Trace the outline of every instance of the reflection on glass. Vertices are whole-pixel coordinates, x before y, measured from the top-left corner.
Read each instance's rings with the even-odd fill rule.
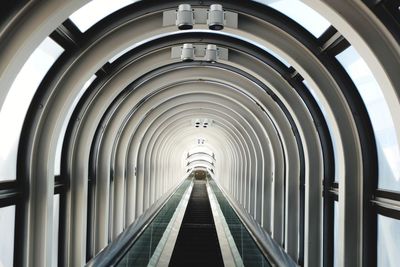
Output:
[[[333,258],[334,262],[333,266],[339,266],[338,258],[339,252],[339,210],[339,203],[338,201],[334,201],[334,236],[333,234],[334,242],[334,251]]]
[[[63,48],[56,43],[51,38],[46,38],[32,54],[19,72],[6,98],[0,113],[0,126],[3,130],[7,126],[7,130],[0,131],[0,180],[10,180],[16,178],[16,166],[18,143],[24,119],[29,106],[37,88],[47,72],[63,51]]]
[[[338,177],[339,169],[339,163],[337,147],[338,142],[333,134],[333,126],[331,121],[325,115],[324,118],[327,124],[332,143],[334,160],[334,181],[339,183],[340,177]],[[303,83],[308,89],[317,103],[322,113],[322,114],[326,114],[326,111],[323,105],[317,95],[315,91],[309,84],[306,80],[303,80]]]
[[[117,1],[103,0],[93,0],[72,14],[70,18],[81,31],[83,32],[90,28],[93,25],[108,15],[128,5],[137,1],[138,0],[121,0]]]
[[[7,206],[9,207],[0,208],[0,237],[1,235],[0,242],[0,267],[12,267],[13,265],[14,238],[15,213],[15,206]]]
[[[57,267],[58,265],[58,241],[59,221],[59,203],[60,197],[59,199],[59,194],[55,194],[53,198],[53,235],[52,254],[52,267]]]
[[[80,99],[86,90],[95,79],[97,77],[96,75],[92,75],[90,79],[86,82],[76,97],[74,101],[71,106],[70,106],[63,124],[62,126],[60,135],[58,139],[57,144],[55,159],[55,175],[60,175],[61,159],[61,152],[65,134],[68,124],[74,110]]]
[[[391,218],[380,215],[378,215],[378,234],[377,251],[378,257],[377,262],[377,266],[382,267],[396,267],[400,266],[400,221],[396,219]]]
[[[298,0],[256,0],[256,1],[267,5],[275,9],[289,17],[298,23],[306,29],[316,37],[321,36],[324,31],[330,26],[330,23],[322,16],[314,10],[302,2]]]
[[[353,47],[350,47],[337,56],[338,59],[354,82],[365,104],[371,120],[377,144],[379,167],[379,188],[394,190],[400,191],[400,154],[392,117],[390,113],[388,105],[384,97],[381,89],[374,77],[370,69],[364,61]]]

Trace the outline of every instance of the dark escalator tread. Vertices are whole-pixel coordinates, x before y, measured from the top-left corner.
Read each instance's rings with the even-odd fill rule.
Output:
[[[203,266],[211,267],[224,266],[214,222],[213,220],[211,208],[208,198],[205,181],[195,181],[194,186],[189,201],[175,246],[170,262],[169,266],[173,267],[188,266],[192,267]]]

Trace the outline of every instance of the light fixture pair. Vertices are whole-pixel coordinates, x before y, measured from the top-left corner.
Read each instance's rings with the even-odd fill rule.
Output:
[[[193,44],[187,43],[182,45],[182,49],[181,56],[181,60],[184,61],[188,62],[189,61],[193,61],[195,58],[195,48]],[[218,50],[216,45],[214,44],[208,44],[205,50],[204,60],[208,62],[216,62],[218,59]]]
[[[176,24],[180,30],[185,30],[192,29],[195,22],[194,13],[190,4],[181,4],[178,8],[177,15]],[[212,4],[208,10],[207,23],[210,30],[221,30],[224,28],[225,20],[225,16],[224,11],[222,5],[218,4]]]

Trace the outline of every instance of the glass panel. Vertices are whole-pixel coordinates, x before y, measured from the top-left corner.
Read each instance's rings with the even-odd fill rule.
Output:
[[[67,127],[70,119],[74,110],[80,99],[86,90],[95,79],[98,76],[94,75],[84,84],[84,85],[72,104],[69,109],[62,127],[60,136],[59,137],[57,144],[55,160],[55,175],[60,175],[61,161],[61,157],[62,147],[66,130]]]
[[[0,242],[0,267],[12,267],[13,265],[14,242],[15,212],[15,206],[7,206],[9,207],[0,208],[0,237],[1,235]]]
[[[306,29],[316,37],[320,37],[325,30],[331,25],[326,19],[314,10],[302,2],[298,0],[255,0],[261,3],[265,4],[275,9],[289,17],[298,23]]]
[[[380,215],[378,215],[378,234],[377,251],[378,255],[377,266],[388,267],[395,267],[400,266],[400,221],[396,219],[391,218]]]
[[[132,246],[123,257],[120,262],[118,262],[117,266],[147,266],[165,231],[186,190],[192,182],[192,179],[186,179],[182,184],[171,197],[164,206],[159,212],[154,219],[135,242]]]
[[[227,224],[235,243],[239,253],[241,255],[244,266],[271,266],[260,250],[248,231],[239,218],[236,213],[227,200],[222,192],[217,185],[214,180],[209,180],[209,184],[212,189],[219,204],[222,212],[225,218]]]
[[[327,125],[330,135],[332,143],[333,148],[334,164],[334,180],[335,182],[339,182],[340,178],[337,174],[339,173],[339,166],[338,161],[339,163],[337,148],[337,142],[335,136],[331,133],[333,133],[333,126],[331,121],[326,117],[324,117],[326,121]],[[303,83],[308,89],[316,101],[322,113],[323,114],[327,114],[326,113],[325,109],[317,95],[315,91],[309,84],[306,80],[303,80]]]
[[[338,201],[334,201],[334,249],[333,247],[334,251],[333,257],[334,265],[332,266],[339,266],[338,260],[339,250],[339,203]]]
[[[128,5],[137,1],[138,0],[121,0],[117,1],[103,0],[93,0],[72,14],[70,18],[81,31],[84,32],[96,23],[108,15]]]
[[[336,57],[344,67],[355,84],[365,104],[371,120],[377,144],[379,168],[379,188],[394,190],[400,191],[400,154],[392,117],[390,113],[389,108],[385,100],[381,89],[368,66],[353,47],[350,47],[338,55]]]
[[[50,38],[46,38],[32,54],[22,68],[18,74],[8,93],[0,114],[0,126],[3,130],[7,126],[7,130],[0,131],[0,180],[16,179],[16,165],[18,144],[21,130],[28,109],[35,92],[37,88],[49,69],[64,50]]]
[[[52,255],[52,265],[53,267],[57,267],[58,265],[58,243],[59,223],[59,203],[60,199],[59,194],[55,194],[53,198],[53,236]]]

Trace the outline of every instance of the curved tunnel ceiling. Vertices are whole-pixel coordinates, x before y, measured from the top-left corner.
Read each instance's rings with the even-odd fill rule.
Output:
[[[227,193],[272,239],[273,249],[267,252],[270,261],[278,265],[331,266],[334,257],[342,266],[364,266],[370,254],[376,261],[377,219],[379,213],[371,205],[379,205],[376,194],[385,199],[385,190],[400,191],[399,176],[394,166],[399,163],[400,113],[399,95],[400,79],[397,71],[400,64],[399,33],[368,1],[321,1],[305,0],[302,4],[323,16],[331,25],[319,36],[314,35],[291,18],[273,8],[274,1],[217,1],[224,8],[225,24],[222,30],[211,30],[207,25],[207,13],[212,1],[187,1],[195,17],[193,29],[179,30],[175,23],[179,1],[134,1],[111,13],[81,33],[70,15],[89,1],[32,1],[15,4],[1,23],[0,42],[1,103],[5,108],[20,69],[45,38],[50,36],[63,50],[35,90],[24,119],[13,157],[12,153],[1,162],[2,174],[13,176],[1,180],[16,180],[15,184],[4,184],[5,189],[14,190],[22,201],[17,203],[14,263],[18,266],[49,266],[55,260],[50,248],[58,241],[59,264],[67,266],[82,266],[101,251],[130,225],[195,169],[206,169]],[[383,108],[379,109],[386,123],[381,127],[378,110],[370,107],[368,96],[340,58],[349,49],[355,49],[376,83]],[[59,240],[54,242],[53,215],[62,208]],[[62,197],[60,209],[53,209],[54,191]],[[339,248],[334,247],[334,215],[337,220]],[[208,52],[218,54],[214,61],[205,60]],[[4,107],[0,123],[10,115]],[[217,51],[206,51],[207,45],[215,45]],[[384,145],[385,133],[391,141]],[[337,202],[340,213],[333,213]]]

